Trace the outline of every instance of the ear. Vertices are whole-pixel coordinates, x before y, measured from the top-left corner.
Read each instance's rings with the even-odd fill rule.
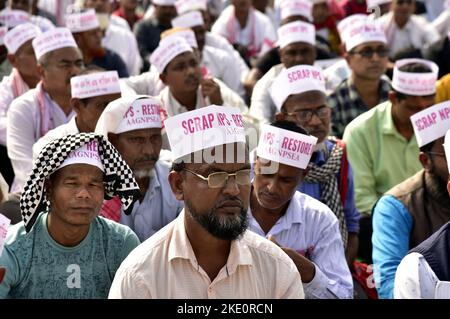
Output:
[[[44,184],[45,193],[46,199],[50,201],[52,196],[52,183],[50,179],[47,179]]]
[[[180,173],[180,172],[173,171],[169,173],[168,180],[173,193],[175,195],[176,199],[181,201],[184,200],[184,196],[182,184],[183,183],[183,179]]]
[[[82,107],[84,107],[84,104],[80,101],[81,100],[77,98],[73,98],[70,100],[70,104],[73,110],[78,114],[79,114],[81,106]]]
[[[344,50],[343,56],[349,66],[350,66],[350,62],[351,64],[350,59],[351,61],[350,57],[350,54]]]
[[[277,112],[275,115],[275,121],[282,121],[286,120],[286,116],[285,114],[281,112]]]
[[[427,154],[423,152],[420,152],[419,156],[419,160],[421,163],[424,169],[428,172],[432,169],[432,165],[433,165],[431,160]]]
[[[40,64],[38,62],[37,67],[38,73],[41,79],[43,79],[45,76],[45,71],[44,67]]]
[[[396,93],[395,91],[390,91],[388,96],[389,100],[393,106],[394,105],[397,104],[397,100]]]
[[[447,186],[447,190],[449,194],[450,197],[450,181],[448,181]]]
[[[16,68],[17,67],[16,63],[16,59],[14,55],[10,54],[8,54],[7,57],[8,60],[12,66]]]
[[[107,137],[109,142],[114,145],[117,145],[118,135],[119,134],[110,133],[109,132]]]
[[[167,75],[165,73],[161,73],[159,77],[162,82],[166,85],[167,85],[166,79],[167,81]]]

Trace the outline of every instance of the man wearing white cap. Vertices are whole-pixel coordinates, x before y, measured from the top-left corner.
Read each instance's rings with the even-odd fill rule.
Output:
[[[36,87],[16,99],[12,102],[7,114],[7,142],[8,154],[11,160],[15,174],[15,184],[14,191],[20,192],[32,167],[32,145],[50,130],[69,121],[74,115],[70,102],[71,94],[70,79],[81,71],[84,66],[81,53],[70,31],[64,28],[57,28],[38,35],[32,42],[38,64],[39,74],[42,80]]]
[[[270,123],[274,118],[277,108],[270,95],[270,89],[275,79],[280,73],[284,69],[303,64],[312,66],[316,58],[317,52],[315,46],[315,30],[314,25],[306,22],[298,21],[285,24],[278,29],[278,43],[281,63],[271,68],[256,84],[253,90],[251,99],[250,114],[262,123]]]
[[[144,62],[144,70],[148,70],[148,59],[153,52],[158,46],[161,33],[170,28],[172,19],[176,17],[177,14],[175,6],[175,0],[157,0],[152,2],[154,9],[154,13],[152,17],[142,20],[136,24],[134,32],[139,46],[139,52]]]
[[[109,298],[226,298],[304,298],[300,275],[291,259],[274,244],[246,229],[251,186],[249,159],[242,114],[235,108],[214,105],[166,119],[165,124],[175,160],[169,178],[169,183],[176,198],[185,202],[185,208],[176,219],[132,252],[122,264],[117,273],[109,294]]]
[[[45,17],[31,14],[32,4],[31,0],[27,1],[19,0],[8,0],[8,8],[4,10],[10,10],[10,12],[19,11],[25,12],[25,13],[29,14],[29,22],[39,27],[42,32],[44,32],[54,28],[54,24],[50,20]]]
[[[138,238],[128,227],[112,222],[97,216],[105,197],[119,196],[127,208],[131,207],[136,195],[137,185],[129,168],[111,144],[101,136],[91,133],[81,133],[53,141],[44,148],[36,162],[21,199],[22,222],[9,229],[4,252],[0,258],[0,265],[6,268],[6,275],[0,286],[0,298],[27,299],[83,299],[106,298],[116,271],[129,252],[139,244]]]
[[[317,138],[311,136],[302,128],[292,122],[284,121],[277,121],[269,125],[263,125],[254,163],[255,176],[252,183],[250,206],[248,214],[250,230],[279,244],[296,265],[301,276],[306,298],[332,299],[337,298],[353,298],[353,289],[352,278],[345,257],[343,244],[339,229],[339,222],[334,214],[327,206],[313,198],[297,191],[297,186],[304,179],[310,158],[313,153]]]
[[[250,61],[275,46],[276,38],[276,34],[270,19],[262,13],[254,9],[251,5],[251,0],[232,0],[230,5],[222,12],[214,24],[211,31],[224,37],[229,41],[241,55],[244,60],[250,65]]]
[[[88,10],[72,12],[66,15],[66,26],[72,33],[78,46],[82,52],[85,65],[96,65],[106,70],[117,71],[120,78],[125,78],[129,76],[127,68],[124,62],[118,54],[106,48],[102,47],[102,33],[99,22],[94,9],[86,9]]]
[[[375,22],[367,19],[360,21],[356,21],[349,26],[341,34],[342,40],[345,44],[345,51],[344,56],[351,70],[350,77],[342,81],[332,93],[328,97],[328,102],[332,110],[333,127],[332,131],[334,136],[341,138],[345,128],[354,118],[388,99],[388,94],[391,89],[389,82],[381,77],[386,71],[389,51],[383,29]]]
[[[159,97],[168,116],[171,116],[206,106],[212,103],[219,105],[233,106],[239,108],[242,112],[246,111],[247,107],[241,98],[220,81],[207,76],[202,77],[201,69],[197,57],[185,39],[176,36],[172,36],[161,41],[159,46],[152,55],[150,61],[156,68],[160,74],[161,81],[167,86],[161,92]]]
[[[418,158],[419,150],[410,117],[416,113],[425,109],[434,104],[435,90],[435,85],[439,68],[432,62],[418,59],[406,59],[397,61],[394,69],[392,86],[394,90],[389,93],[389,101],[383,103],[360,115],[346,127],[343,138],[347,145],[348,156],[354,170],[356,205],[359,211],[369,218],[373,206],[380,196],[393,187],[418,172],[422,167]]]
[[[162,136],[161,103],[158,99],[148,96],[129,96],[110,103],[100,117],[95,130],[98,134],[103,134],[115,147],[132,170],[140,189],[139,201],[135,203],[129,216],[119,212],[120,223],[127,225],[134,231],[142,242],[176,218],[183,207],[183,203],[175,198],[171,191],[168,181],[170,165],[159,159],[162,143]],[[104,206],[105,211],[109,208]]]
[[[328,137],[330,130],[331,110],[326,101],[325,82],[321,70],[315,67],[307,65],[300,65],[283,70],[275,80],[271,89],[271,95],[279,112],[274,116],[278,120],[286,120],[296,123],[318,139],[312,159],[309,164],[308,171],[302,183],[298,186],[298,190],[326,204],[337,217],[347,260],[349,267],[353,264],[358,247],[359,219],[360,215],[355,206],[354,197],[353,174],[352,169],[348,162],[344,142]]]
[[[10,185],[12,182],[14,175],[10,160],[7,155],[6,146],[6,142],[7,112],[12,101],[19,96],[27,92],[30,88],[34,88],[40,80],[39,74],[37,68],[37,62],[31,42],[41,31],[31,23],[25,23],[14,28],[7,32],[4,39],[8,52],[8,60],[14,68],[9,75],[5,76],[0,84],[0,158],[2,163],[0,171],[7,180]]]
[[[380,198],[374,208],[372,217],[373,229],[372,241],[373,245],[373,259],[375,267],[375,281],[379,297],[384,298],[392,298],[394,290],[394,279],[397,266],[408,251],[418,245],[429,237],[447,222],[450,221],[450,198],[447,191],[448,169],[444,149],[444,135],[450,128],[450,102],[444,102],[412,115],[411,120],[420,150],[419,159],[423,167],[421,171],[397,185]]]

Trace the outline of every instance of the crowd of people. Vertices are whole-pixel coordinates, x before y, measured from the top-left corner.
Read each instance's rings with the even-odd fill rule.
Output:
[[[115,0],[0,0],[0,213],[10,220],[0,261],[0,298],[265,298],[325,299],[428,298],[450,298],[450,1],[444,0]]]

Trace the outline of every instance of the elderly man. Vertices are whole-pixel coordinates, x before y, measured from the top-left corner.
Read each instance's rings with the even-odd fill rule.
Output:
[[[357,20],[346,28],[341,33],[341,38],[345,45],[345,51],[344,56],[351,71],[351,76],[342,81],[332,93],[328,96],[328,103],[332,109],[333,135],[341,138],[345,128],[354,118],[381,103],[387,101],[389,92],[391,88],[389,82],[381,77],[386,71],[388,60],[387,56],[389,52],[384,32],[378,24],[366,18],[365,20]]]
[[[185,208],[175,220],[131,253],[121,266],[115,278],[109,294],[109,298],[289,298],[304,298],[300,276],[292,260],[271,242],[247,230],[247,210],[249,205],[251,185],[248,152],[245,140],[243,117],[237,109],[221,106],[209,106],[167,119],[165,123],[175,160],[169,181],[176,198],[185,202]]]
[[[131,207],[138,187],[132,176],[132,172],[111,144],[100,135],[81,133],[53,141],[44,148],[36,162],[21,198],[21,207],[23,222],[9,228],[5,249],[0,259],[0,265],[6,268],[6,275],[0,286],[0,298],[68,298],[72,299],[89,298],[105,298],[118,267],[131,250],[139,244],[137,237],[129,228],[106,220],[97,216],[105,196],[119,196],[126,208]]]
[[[352,169],[348,162],[344,142],[328,137],[330,129],[331,115],[331,110],[326,102],[325,82],[320,69],[306,65],[299,65],[282,71],[272,85],[271,94],[279,113],[275,114],[277,119],[285,119],[296,123],[318,139],[308,171],[304,180],[298,187],[299,191],[321,201],[329,207],[338,218],[342,240],[344,244],[347,261],[350,267],[356,256],[358,245],[359,219],[360,215],[355,207],[354,194],[353,174]]]
[[[307,135],[306,131],[294,123],[286,121],[278,121],[269,125],[263,125],[254,165],[255,175],[252,186],[249,214],[249,228],[261,236],[267,237],[280,245],[296,265],[301,276],[306,298],[332,299],[337,298],[353,298],[352,278],[345,258],[344,249],[339,229],[339,223],[336,217],[328,207],[314,199],[297,191],[297,185],[302,182],[306,174],[306,168],[313,152],[317,138]]]
[[[129,96],[110,103],[100,117],[95,130],[108,138],[131,168],[140,189],[140,198],[134,205],[130,215],[120,214],[120,223],[127,225],[136,233],[141,241],[145,241],[156,232],[177,217],[183,207],[183,203],[175,198],[171,191],[168,179],[170,168],[169,164],[159,159],[162,143],[161,102],[155,98],[148,96]]]
[[[443,102],[413,115],[411,119],[420,150],[419,159],[424,169],[388,191],[377,203],[374,208],[372,220],[373,224],[373,234],[372,238],[373,248],[372,254],[375,267],[375,281],[379,297],[384,298],[392,298],[394,289],[394,278],[397,267],[402,259],[410,249],[418,245],[430,236],[450,220],[450,198],[447,192],[448,170],[443,146],[445,133],[450,129],[450,120],[447,116],[450,111],[450,102]]]
[[[81,53],[70,31],[64,28],[57,28],[38,35],[32,42],[38,64],[38,71],[42,81],[33,89],[24,94],[12,102],[7,114],[7,143],[8,153],[14,169],[15,179],[13,190],[20,192],[32,167],[32,145],[50,130],[69,121],[74,115],[70,102],[71,96],[70,79],[81,71],[84,66]]]

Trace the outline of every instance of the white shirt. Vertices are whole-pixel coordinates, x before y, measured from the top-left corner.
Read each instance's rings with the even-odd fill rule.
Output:
[[[133,250],[122,263],[115,275],[109,294],[110,299],[122,298],[187,299],[240,299],[244,298],[253,299],[304,298],[303,290],[300,276],[292,260],[278,247],[269,241],[247,230],[240,239],[232,241],[227,262],[212,281],[198,263],[191,244],[187,236],[184,224],[185,214],[184,209],[175,220]]]
[[[163,89],[165,88],[165,84],[160,80],[160,75],[157,69],[152,65],[150,68],[150,70],[139,75],[131,76],[128,78],[121,79],[124,84],[136,92],[136,94],[143,95],[158,96]]]
[[[132,31],[128,23],[124,18],[114,15],[111,14],[110,17],[110,23],[114,25],[122,28],[131,32]]]
[[[117,53],[122,59],[126,65],[130,75],[136,75],[140,74],[140,70],[142,66],[142,60],[139,53],[138,48],[137,40],[132,32],[123,28],[110,23],[106,31],[105,36],[102,42],[103,46]]]
[[[41,136],[41,115],[38,103],[35,97],[35,89],[31,89],[26,93],[16,99],[12,102],[7,114],[7,143],[8,155],[11,160],[15,175],[14,183],[10,192],[21,192],[32,169],[32,157],[33,153],[32,149],[33,145]],[[68,116],[64,112],[56,102],[52,101],[46,92],[45,97],[49,103],[50,109],[50,113],[52,120],[52,126],[55,127],[67,123],[76,113],[72,111]]]
[[[307,253],[311,262],[315,264],[315,276],[311,282],[303,284],[306,298],[318,298],[322,299],[341,298],[353,298],[353,281],[345,257],[344,249],[339,229],[339,223],[335,215],[327,206],[313,198],[297,191],[292,198],[285,214],[281,217],[266,235],[248,209],[249,229],[261,236],[267,237],[271,234],[281,246],[288,247],[304,255]]]
[[[142,201],[137,201],[134,205],[131,214],[127,215],[122,212],[121,216],[120,223],[129,226],[137,235],[141,242],[143,242],[166,225],[175,219],[184,207],[184,203],[176,199],[172,191],[168,180],[168,176],[170,172],[170,165],[162,161],[157,160],[154,170],[154,174],[150,179],[148,188]]]
[[[449,33],[450,31],[450,14],[449,10],[444,10],[437,18],[430,23],[430,27],[437,31],[439,34],[444,35]]]

